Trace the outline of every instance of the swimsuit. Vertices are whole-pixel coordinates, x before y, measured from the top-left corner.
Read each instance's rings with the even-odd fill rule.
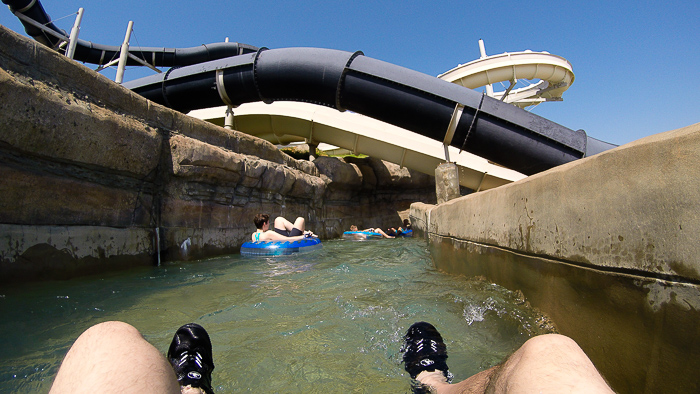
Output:
[[[305,234],[300,230],[296,228],[293,228],[290,232],[276,228],[273,228],[275,232],[286,237],[293,237],[301,235]]]

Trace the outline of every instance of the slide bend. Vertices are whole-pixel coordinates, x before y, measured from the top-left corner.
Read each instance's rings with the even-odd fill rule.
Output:
[[[250,45],[232,42],[201,45],[200,47],[184,48],[132,47],[128,53],[155,67],[169,67],[184,66],[247,53],[253,53],[259,49]],[[39,0],[2,0],[15,15],[21,14],[43,25],[55,34],[49,33],[21,18],[20,21],[25,28],[26,33],[37,41],[64,54],[63,43],[68,39],[67,33],[55,26]],[[96,44],[91,42],[78,39],[77,44],[73,58],[78,61],[99,65],[104,65],[115,59],[119,58],[121,47]],[[138,62],[128,57],[126,66],[142,66]]]

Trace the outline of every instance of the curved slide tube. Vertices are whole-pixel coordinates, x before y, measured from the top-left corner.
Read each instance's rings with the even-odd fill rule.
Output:
[[[129,53],[155,67],[168,67],[185,66],[247,53],[253,53],[259,49],[250,45],[230,42],[232,43],[214,43],[191,48],[130,47]],[[26,33],[37,41],[49,47],[63,52],[59,47],[67,38],[66,32],[55,26],[41,4],[38,0],[2,0],[15,15],[22,14],[45,26],[57,35],[50,34],[20,18],[20,22],[24,25]],[[102,45],[78,39],[74,56],[75,60],[98,65],[104,65],[115,59],[119,58],[121,47]],[[128,57],[126,65],[131,66],[142,66],[138,62]]]
[[[502,99],[503,91],[494,97],[522,108],[546,100],[556,101],[561,99],[562,94],[572,84],[575,79],[571,64],[565,58],[545,52],[522,51],[489,56],[460,65],[438,76],[438,78],[472,89],[496,83],[521,79],[535,80],[540,78],[541,82],[524,88],[510,91],[506,98]]]
[[[125,83],[124,86],[153,101],[183,112],[225,104],[235,106],[248,102],[299,101],[319,104],[342,110],[350,110],[449,144],[525,174],[530,175],[614,147],[590,138],[582,130],[574,131],[518,108],[449,82],[398,66],[367,57],[360,52],[351,53],[337,50],[313,48],[288,48],[267,50],[263,48],[255,54],[247,54],[176,69],[160,74]]]
[[[275,102],[271,104],[257,102],[242,105],[235,109],[233,128],[277,144],[306,141],[315,142],[324,142],[357,153],[361,153],[430,175],[434,175],[436,167],[445,161],[444,150],[442,143],[398,127],[352,112],[340,112],[331,108],[301,102]],[[460,184],[474,190],[484,190],[494,188],[524,178],[524,174],[490,163],[486,160],[465,151],[460,152],[456,147],[450,147],[450,160],[457,164]],[[226,106],[191,111],[189,115],[223,126]]]

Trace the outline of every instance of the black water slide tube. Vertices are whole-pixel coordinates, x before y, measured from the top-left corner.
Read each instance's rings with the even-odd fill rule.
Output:
[[[153,101],[183,112],[225,104],[235,106],[249,102],[298,101],[319,104],[342,110],[350,110],[412,131],[443,142],[457,104],[464,107],[450,144],[520,172],[529,175],[614,147],[609,144],[588,137],[583,130],[574,131],[509,104],[494,99],[472,90],[411,70],[364,56],[361,52],[353,53],[329,49],[309,48],[263,49],[257,52],[170,70],[166,73],[127,82],[124,86]]]
[[[449,144],[528,175],[615,147],[611,144],[591,138],[582,130],[574,131],[539,116],[471,90],[415,71],[367,57],[360,52],[353,53],[329,49],[307,48],[260,49],[253,52],[254,47],[247,46],[233,56],[189,65],[175,63],[167,72],[125,83],[124,86],[153,101],[182,112],[225,104],[235,106],[248,102],[301,101],[332,107],[342,111],[350,110],[398,126],[439,141],[444,141],[453,116],[463,106],[461,115],[456,117],[456,128]],[[1,0],[16,11],[26,7],[33,0]],[[37,0],[31,8],[37,8],[49,21]],[[26,31],[38,40],[45,37]]]
[[[259,48],[245,44],[230,42],[232,43],[214,43],[191,48],[130,47],[129,53],[155,67],[173,67],[190,65],[217,59],[248,53],[254,53]],[[78,39],[73,59],[80,61],[98,65],[103,65],[119,58],[121,47],[102,45]],[[67,36],[66,32],[55,26],[38,0],[1,0],[4,4],[8,5],[13,14],[23,14],[62,36]],[[66,51],[59,46],[65,41],[21,19],[20,20],[27,34],[39,42],[62,53]],[[132,58],[128,58],[126,65],[131,66],[143,66]]]

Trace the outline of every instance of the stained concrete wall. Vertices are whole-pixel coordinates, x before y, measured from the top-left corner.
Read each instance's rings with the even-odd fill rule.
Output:
[[[236,253],[254,230],[252,216],[259,212],[307,219],[307,226],[323,238],[337,237],[351,225],[394,227],[401,223],[399,212],[407,209],[412,201],[434,201],[434,178],[371,158],[351,161],[322,157],[313,162],[293,159],[265,141],[204,122],[152,103],[87,68],[5,28],[0,26],[0,237],[0,282],[30,279],[52,279],[164,261]]]
[[[700,368],[700,268],[700,164],[700,123],[684,128],[651,136],[598,155],[552,169],[509,185],[459,198],[437,206],[417,203],[411,206],[411,217],[414,229],[428,236],[432,254],[438,268],[450,272],[473,276],[480,275],[512,289],[522,290],[529,301],[553,318],[561,333],[574,337],[618,392],[698,392],[700,387],[695,374]]]

